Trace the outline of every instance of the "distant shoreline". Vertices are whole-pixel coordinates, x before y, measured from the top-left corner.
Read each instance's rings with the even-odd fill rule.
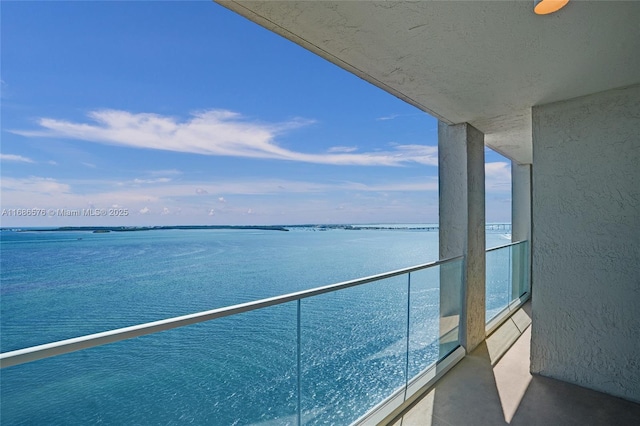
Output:
[[[52,232],[91,231],[95,233],[122,232],[131,232],[157,230],[180,230],[227,229],[261,230],[288,231],[288,229],[282,226],[237,225],[177,225],[173,226],[76,226],[69,226],[53,228],[30,228],[26,229],[13,227],[11,228],[1,228],[2,231],[8,231],[13,230],[19,232]]]
[[[411,226],[393,225],[359,225],[337,224],[306,224],[302,225],[176,225],[154,226],[69,226],[44,228],[30,227],[1,227],[0,231],[27,232],[70,232],[79,231],[99,233],[120,232],[131,232],[161,230],[245,230],[288,231],[292,228],[294,229],[303,228],[311,228],[315,230],[325,231],[330,229],[351,230],[357,231],[362,230],[405,230],[438,231],[440,227],[436,224],[412,224]],[[504,223],[487,223],[485,229],[493,231],[510,231],[512,224]]]

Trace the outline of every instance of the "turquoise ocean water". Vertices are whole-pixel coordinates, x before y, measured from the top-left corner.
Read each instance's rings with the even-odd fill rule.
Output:
[[[2,232],[0,259],[1,348],[2,352],[137,324],[192,313],[372,275],[438,259],[438,232],[411,230],[340,230],[315,231],[310,228],[292,228],[290,232],[249,230],[167,230],[96,234],[88,232]],[[201,424],[224,425],[257,424],[295,424],[297,408],[297,305],[292,303],[8,368],[1,371],[1,424],[150,424]],[[406,331],[406,278],[399,277],[306,300],[301,305],[302,357],[301,402],[304,424],[350,424],[389,391],[401,386],[403,372],[397,371],[406,349],[398,345]],[[415,352],[414,370],[433,361],[438,357],[437,321],[415,338],[423,343]],[[426,307],[425,316],[438,315],[438,280],[426,271],[416,290],[416,302]],[[487,233],[488,247],[510,242],[498,233]],[[368,375],[361,373],[364,365],[375,373]]]

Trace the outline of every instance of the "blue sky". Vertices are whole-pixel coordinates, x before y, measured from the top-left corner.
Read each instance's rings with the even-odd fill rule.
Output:
[[[437,171],[437,120],[309,52],[210,1],[191,2],[1,2],[2,209],[127,209],[124,217],[61,217],[55,214],[31,218],[2,215],[2,226],[225,224],[376,223],[432,223],[438,220]],[[487,221],[508,221],[510,217],[509,163],[502,157],[487,150]]]

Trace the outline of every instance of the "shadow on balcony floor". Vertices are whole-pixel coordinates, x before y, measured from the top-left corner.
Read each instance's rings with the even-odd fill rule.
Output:
[[[402,416],[391,422],[391,426],[412,426],[539,425],[543,426],[568,425],[624,425],[635,426],[640,424],[640,405],[598,392],[567,383],[539,376],[532,376],[529,372],[530,328],[526,328],[519,338],[515,337],[508,327],[514,327],[514,320],[506,323],[492,337],[501,336],[498,340],[490,338],[467,356]],[[500,359],[500,351],[496,352],[496,347],[511,339],[516,341]],[[522,314],[529,310],[527,305]]]

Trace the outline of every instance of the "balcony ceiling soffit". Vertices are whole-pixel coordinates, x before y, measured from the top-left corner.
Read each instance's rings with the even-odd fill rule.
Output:
[[[640,2],[591,2],[574,0],[558,13],[540,17],[532,13],[532,1],[418,1],[414,2],[376,1],[218,1],[223,5],[318,54],[328,60],[448,123],[469,122],[487,135],[487,143],[530,163],[531,139],[530,107],[639,83],[640,77]]]

